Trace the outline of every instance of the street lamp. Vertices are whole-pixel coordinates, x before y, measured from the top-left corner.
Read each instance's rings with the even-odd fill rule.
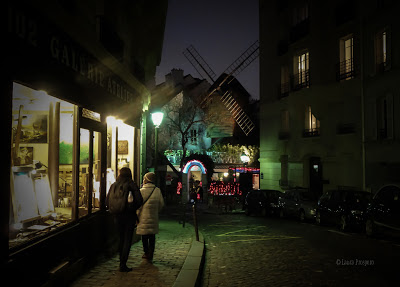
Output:
[[[246,165],[250,160],[249,156],[247,155],[243,152],[240,158],[241,158],[241,161]]]
[[[153,112],[152,114],[151,112],[152,121],[156,128],[159,128],[160,124],[161,125],[163,118],[164,114],[161,112]]]
[[[151,115],[152,121],[155,127],[155,162],[154,169],[156,176],[156,185],[159,185],[158,182],[159,181],[157,171],[158,152],[158,129],[162,122],[164,114],[162,112],[158,111],[151,113]]]

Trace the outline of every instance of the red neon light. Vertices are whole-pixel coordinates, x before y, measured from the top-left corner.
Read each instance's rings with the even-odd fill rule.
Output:
[[[181,194],[182,187],[182,183],[180,182],[178,182],[177,189],[176,193],[179,195]]]
[[[212,182],[210,185],[209,192],[214,195],[226,195],[230,196],[235,195],[242,195],[242,191],[240,189],[240,184],[238,183],[234,183],[228,182],[230,183],[216,182]]]

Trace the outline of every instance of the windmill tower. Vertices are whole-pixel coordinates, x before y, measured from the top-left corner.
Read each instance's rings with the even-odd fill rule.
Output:
[[[247,137],[255,127],[255,125],[248,115],[244,111],[232,95],[232,88],[230,85],[237,75],[253,62],[259,55],[259,41],[257,40],[244,52],[217,78],[215,73],[192,45],[190,45],[183,53],[184,55],[202,77],[208,79],[212,85],[206,96],[201,102],[202,106],[206,106],[211,96],[217,93],[221,98],[221,100],[226,108],[231,114],[235,121],[245,134]]]

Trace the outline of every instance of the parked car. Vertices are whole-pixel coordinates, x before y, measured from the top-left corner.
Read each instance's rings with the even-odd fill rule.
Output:
[[[373,236],[383,234],[391,235],[396,237],[400,237],[400,186],[394,185],[388,185],[381,188],[375,195],[371,203],[367,209],[366,220],[366,224],[365,229],[367,236]]]
[[[363,228],[365,221],[365,215],[366,209],[370,201],[370,193],[364,191],[346,190],[331,190],[322,195],[318,202],[316,217],[317,224],[329,223],[334,224],[339,226],[340,230],[345,231],[352,228]]]
[[[279,202],[279,198],[283,192],[276,190],[251,190],[246,196],[244,206],[245,214],[247,215],[256,214],[264,216],[269,215],[277,214],[279,208],[278,206]]]
[[[305,188],[295,188],[284,192],[280,200],[280,217],[297,217],[300,221],[309,220],[315,220],[316,211],[317,205],[317,197],[311,192]]]

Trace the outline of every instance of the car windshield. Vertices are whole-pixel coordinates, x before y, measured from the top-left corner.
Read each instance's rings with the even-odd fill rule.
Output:
[[[276,199],[280,198],[279,197],[279,192],[274,190],[264,190],[263,192],[266,197],[267,198],[271,200]]]
[[[308,191],[304,191],[299,193],[300,195],[300,199],[304,201],[315,201],[316,199],[316,198],[313,193],[312,193]]]
[[[345,197],[345,201],[349,202],[350,203],[364,203],[368,202],[370,198],[370,194],[369,193],[361,192],[348,192]]]

